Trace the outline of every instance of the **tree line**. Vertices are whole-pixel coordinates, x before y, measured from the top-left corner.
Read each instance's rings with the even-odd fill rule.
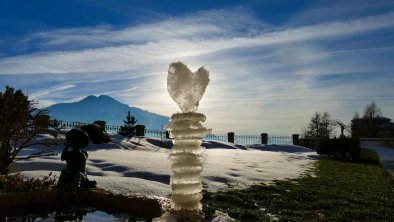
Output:
[[[382,111],[373,100],[371,103],[366,105],[362,117],[356,112],[351,122],[347,124],[342,121],[338,119],[331,119],[330,113],[324,112],[325,113],[316,112],[311,118],[309,123],[303,130],[304,138],[309,139],[320,139],[329,138],[333,135],[335,127],[338,127],[340,131],[340,136],[338,137],[343,137],[347,134],[349,134],[353,137],[359,137],[360,134],[365,135],[372,135],[368,137],[376,137],[378,130],[376,124],[376,120],[378,117],[382,117]],[[360,120],[362,120],[362,126],[359,125]]]

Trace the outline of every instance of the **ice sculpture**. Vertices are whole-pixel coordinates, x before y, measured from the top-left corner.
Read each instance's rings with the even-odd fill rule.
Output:
[[[202,137],[211,133],[211,130],[203,127],[201,123],[205,121],[206,118],[204,114],[195,112],[209,82],[209,71],[202,67],[194,73],[181,62],[175,62],[170,64],[168,72],[167,85],[168,91],[173,100],[176,102],[182,111],[182,113],[177,113],[172,115],[170,123],[165,128],[170,132],[170,136],[173,140],[173,145],[171,153],[169,157],[172,163],[171,167],[172,171],[171,180],[172,195],[171,202],[171,208],[176,211],[185,210],[201,210],[202,206],[200,202],[202,195],[201,173],[203,169],[201,155],[204,149],[200,146],[202,142]]]

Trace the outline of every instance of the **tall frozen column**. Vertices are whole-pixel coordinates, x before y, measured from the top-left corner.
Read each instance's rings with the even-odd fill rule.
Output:
[[[203,169],[201,155],[204,149],[200,146],[202,142],[202,137],[211,133],[211,130],[203,127],[201,123],[205,121],[206,118],[204,114],[195,112],[209,82],[209,71],[202,67],[193,73],[181,62],[173,62],[169,67],[167,81],[168,92],[172,98],[178,105],[183,113],[172,114],[171,121],[166,127],[169,132],[174,144],[169,158],[172,163],[171,167],[172,171],[171,180],[172,195],[171,204],[172,209],[177,210],[201,210],[202,206],[200,202],[202,195],[201,173]]]

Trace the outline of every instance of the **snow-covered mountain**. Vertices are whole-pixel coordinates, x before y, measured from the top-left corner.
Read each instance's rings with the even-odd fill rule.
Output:
[[[118,125],[116,126],[124,125],[123,121],[126,117],[129,110],[137,120],[137,124],[145,125],[147,129],[158,129],[162,130],[169,121],[169,117],[164,116],[149,112],[135,107],[131,107],[116,100],[111,97],[104,95],[98,96],[98,97],[91,95],[78,102],[70,103],[61,103],[52,105],[46,108],[46,109],[50,111],[49,115],[59,120],[65,121],[78,122],[91,123],[96,120],[103,120],[107,122],[107,125]]]

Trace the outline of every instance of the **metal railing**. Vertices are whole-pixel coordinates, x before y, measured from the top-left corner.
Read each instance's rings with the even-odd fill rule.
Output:
[[[261,136],[257,135],[235,135],[234,138],[234,142],[235,144],[244,145],[261,144]]]
[[[292,145],[293,143],[293,138],[290,136],[269,136],[268,139],[268,144],[285,145]]]
[[[59,122],[59,126],[60,128],[65,130],[69,129],[73,129],[81,127],[81,126],[89,124],[89,123],[74,122],[62,121],[57,121]],[[110,134],[117,134],[120,128],[120,126],[108,125],[106,125],[105,128],[106,132]]]
[[[145,134],[143,134],[147,137],[161,138],[162,139],[166,138],[166,131],[161,130],[157,130],[145,129]]]
[[[226,142],[228,141],[227,135],[223,134],[210,134],[208,135],[204,137],[203,136],[203,140],[209,140],[213,141]]]
[[[262,140],[261,135],[234,135],[234,143],[240,145],[244,145],[261,144]],[[284,144],[289,145],[293,144],[293,140],[291,136],[268,136],[268,144],[275,144],[279,145]],[[166,131],[162,130],[145,129],[144,134],[147,137],[161,138],[162,139],[167,138]],[[210,134],[204,138],[203,136],[203,140],[207,140],[223,142],[228,142],[228,134]],[[89,124],[87,123],[76,122],[58,121],[62,129],[70,129],[77,128],[84,125]],[[110,134],[117,134],[121,126],[106,125],[105,130]]]
[[[120,126],[106,125],[105,130],[108,132],[106,133],[113,134],[117,134],[120,128]]]
[[[62,121],[58,121],[59,125],[60,128],[63,129],[72,129],[77,128],[83,125],[87,125],[85,123],[75,122]]]

